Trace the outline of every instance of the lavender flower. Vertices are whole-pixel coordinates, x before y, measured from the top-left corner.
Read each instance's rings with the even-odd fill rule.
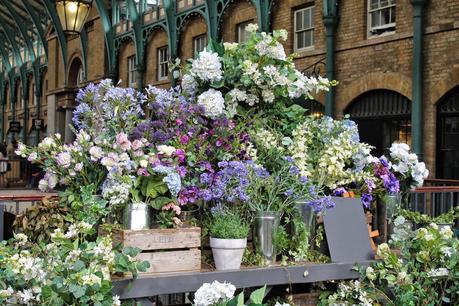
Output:
[[[363,195],[362,193],[361,201],[364,206],[366,207],[364,208],[368,208],[370,207],[373,200],[373,198],[371,194],[364,193]]]

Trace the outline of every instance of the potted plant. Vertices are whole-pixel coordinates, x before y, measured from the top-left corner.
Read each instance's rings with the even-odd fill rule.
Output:
[[[431,217],[425,214],[418,212],[402,209],[398,210],[398,215],[403,217],[408,220],[413,222],[418,225],[423,226],[434,223],[440,227],[440,228],[445,227],[451,227],[456,219],[459,218],[459,207],[454,207],[447,212],[436,217]]]
[[[219,211],[213,215],[209,229],[210,235],[210,245],[212,249],[215,264],[217,270],[224,270],[239,269],[241,264],[243,255],[247,244],[247,237],[249,229],[249,223],[237,213],[226,210],[224,211]]]

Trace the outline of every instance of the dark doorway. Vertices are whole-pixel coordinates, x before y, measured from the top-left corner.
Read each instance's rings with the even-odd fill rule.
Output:
[[[438,118],[437,119],[437,129],[438,133],[437,138],[437,178],[450,179],[454,179],[459,180],[459,85],[443,97],[438,104],[437,109]]]
[[[345,111],[344,113],[350,115],[350,119],[354,120],[358,125],[360,137],[362,142],[366,142],[374,147],[372,154],[376,156],[387,154],[387,150],[393,142],[404,142],[411,146],[411,123],[410,119],[411,107],[411,103],[408,98],[394,91],[379,89],[381,90],[374,90],[364,93],[356,98]]]

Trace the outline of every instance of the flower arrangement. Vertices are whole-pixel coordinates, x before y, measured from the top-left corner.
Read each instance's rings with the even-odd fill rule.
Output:
[[[87,238],[93,234],[93,225],[83,222],[73,223],[65,233],[57,228],[51,236],[51,244],[31,244],[25,234],[17,234],[8,246],[5,241],[0,246],[0,263],[2,270],[0,277],[0,304],[5,305],[82,305],[95,304],[111,306],[121,305],[119,297],[112,295],[111,273],[120,272],[131,272],[136,278],[138,271],[145,271],[149,264],[132,259],[141,251],[133,248],[127,248],[120,252],[112,247],[112,240],[107,237],[91,242]]]
[[[398,236],[396,240],[392,242],[394,246],[400,249],[400,254],[391,250],[388,244],[379,245],[377,253],[381,260],[373,264],[365,269],[361,268],[362,275],[358,286],[340,285],[337,292],[324,299],[326,303],[355,303],[358,297],[371,297],[374,302],[386,305],[420,305],[428,301],[428,305],[439,305],[443,303],[453,303],[458,300],[459,280],[457,276],[459,271],[458,261],[459,257],[459,240],[453,237],[453,233],[450,227],[440,227],[433,223],[426,227],[415,231],[405,226],[404,217],[397,217],[395,224],[398,233],[403,234]]]
[[[197,58],[190,61],[185,69],[182,84],[184,91],[190,95],[197,96],[198,104],[203,106],[207,117],[213,118],[224,115],[231,118],[238,113],[238,109],[263,109],[265,104],[269,107],[279,103],[283,104],[290,103],[292,99],[303,96],[310,97],[312,92],[328,90],[329,86],[337,84],[326,79],[306,76],[296,69],[293,62],[293,56],[287,57],[281,42],[287,40],[287,32],[283,30],[275,30],[272,35],[264,32],[258,33],[256,24],[247,27],[250,35],[245,43],[238,44],[232,43],[219,44],[211,42],[207,50],[201,52]]]
[[[214,306],[218,305],[227,306],[231,305],[240,306],[244,306],[244,292],[239,293],[237,296],[234,296],[236,289],[236,287],[230,283],[226,282],[222,283],[215,281],[211,283],[205,283],[196,291],[193,305],[198,306]],[[263,303],[266,292],[266,286],[265,286],[252,292],[249,299],[249,305],[260,306],[267,305]],[[283,304],[282,306],[289,306],[288,304]],[[276,306],[280,306],[282,305],[276,303]]]

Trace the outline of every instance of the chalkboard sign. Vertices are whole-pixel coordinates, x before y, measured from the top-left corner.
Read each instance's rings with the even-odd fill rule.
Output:
[[[331,258],[333,262],[353,263],[361,261],[374,260],[374,253],[371,247],[370,238],[363,208],[359,198],[349,198],[333,197],[332,199],[335,204],[334,208],[326,212],[324,216],[324,226],[326,235]]]
[[[33,122],[33,129],[36,130],[42,130],[44,125],[44,120],[42,119],[34,119]]]
[[[16,133],[20,132],[21,130],[21,126],[20,122],[16,121],[11,121],[9,124],[9,132]]]

